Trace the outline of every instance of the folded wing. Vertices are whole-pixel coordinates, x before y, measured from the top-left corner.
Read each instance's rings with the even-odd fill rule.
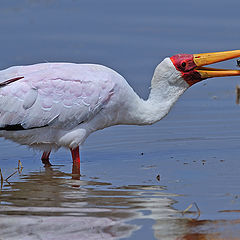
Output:
[[[28,66],[10,68],[0,72],[0,98],[0,130],[19,130],[37,128],[48,126],[55,128],[68,129],[72,129],[78,125],[90,121],[106,104],[114,93],[114,83],[111,79],[111,73],[105,67],[98,65],[94,65],[58,63],[47,63]]]

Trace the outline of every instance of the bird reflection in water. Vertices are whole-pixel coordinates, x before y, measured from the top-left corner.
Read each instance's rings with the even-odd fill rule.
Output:
[[[182,240],[238,240],[240,239],[239,235],[239,231],[234,230],[234,229],[235,228],[239,228],[240,220],[240,219],[234,220],[202,220],[186,219],[185,224],[188,229],[188,233],[182,235],[181,237],[173,238],[171,239]],[[232,231],[227,231],[225,230],[229,228],[233,229]],[[155,239],[160,239],[157,235]]]
[[[195,220],[181,215],[181,211],[176,210],[173,206],[176,202],[174,199],[177,195],[166,193],[165,188],[158,185],[136,185],[114,186],[110,183],[93,180],[83,177],[79,180],[71,179],[70,176],[53,167],[48,167],[42,172],[32,172],[25,175],[21,175],[21,180],[17,182],[13,182],[7,189],[3,188],[1,192],[0,233],[4,239],[23,239],[30,236],[30,239],[35,239],[37,235],[44,239],[65,239],[69,238],[78,239],[113,239],[126,238],[139,236],[138,239],[142,239],[140,230],[149,231],[148,235],[152,236],[156,239],[172,239],[176,240],[195,239],[223,239],[220,226],[229,225],[230,227],[239,225],[240,220],[232,221],[219,221]],[[152,230],[148,228],[144,228],[144,223],[149,222],[149,220],[153,221]]]

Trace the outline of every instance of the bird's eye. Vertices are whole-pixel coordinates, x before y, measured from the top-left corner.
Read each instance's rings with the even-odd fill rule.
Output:
[[[186,62],[182,62],[182,64],[181,64],[184,69],[186,66]]]

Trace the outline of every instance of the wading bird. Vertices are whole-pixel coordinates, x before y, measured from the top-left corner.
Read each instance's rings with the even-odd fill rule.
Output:
[[[129,85],[123,77],[113,70],[101,65],[89,64],[57,63],[44,63],[26,66],[16,66],[0,71],[0,136],[18,143],[43,150],[42,160],[46,165],[50,164],[49,157],[51,150],[63,147],[69,148],[72,154],[73,164],[73,174],[80,174],[80,166],[79,147],[92,132],[111,126],[120,124],[137,125],[150,125],[160,120],[167,115],[173,105],[186,89],[198,82],[211,77],[233,76],[240,75],[240,70],[229,70],[209,68],[202,66],[230,59],[240,57],[240,50],[222,52],[195,54],[179,54],[163,60],[156,68],[152,79],[150,95],[147,100],[141,99]]]

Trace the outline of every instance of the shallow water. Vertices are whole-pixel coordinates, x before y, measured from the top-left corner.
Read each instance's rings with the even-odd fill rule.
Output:
[[[72,180],[70,153],[63,149],[51,155],[52,168],[43,169],[40,159],[40,153],[1,139],[0,152],[0,167],[5,178],[16,172],[13,176],[3,183],[0,195],[0,239],[100,239],[239,239],[240,227],[239,154],[239,123],[240,109],[235,103],[235,87],[239,82],[239,78],[224,78],[205,81],[194,86],[184,94],[168,116],[160,122],[152,126],[141,127],[133,126],[117,126],[95,133],[88,138],[81,152],[81,180]],[[146,99],[153,69],[163,58],[180,52],[193,53],[238,49],[240,36],[239,30],[239,2],[229,0],[227,9],[224,2],[210,1],[193,2],[185,1],[124,1],[57,1],[53,0],[32,1],[2,1],[0,11],[1,16],[0,27],[1,34],[0,43],[0,67],[48,61],[91,62],[99,63],[112,67],[124,75],[140,96]],[[233,59],[222,66],[233,68],[236,63]],[[23,166],[22,171],[15,170],[20,159]]]

